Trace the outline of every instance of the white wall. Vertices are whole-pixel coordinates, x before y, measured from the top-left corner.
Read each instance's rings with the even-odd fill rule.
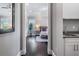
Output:
[[[79,3],[63,3],[63,18],[77,18],[78,20],[79,16]]]
[[[52,34],[53,34],[52,36],[53,40],[52,38],[53,43],[52,41],[53,44],[52,45],[54,54],[58,56],[60,56],[64,55],[64,48],[63,50],[64,46],[63,31],[63,20],[62,15],[63,17],[62,13],[63,15],[62,10],[62,4],[60,3],[54,3],[52,7],[53,8],[52,11],[53,11],[52,14],[53,12],[52,19],[53,17],[52,21],[53,19],[52,24],[53,22],[52,27],[52,31],[53,29]]]
[[[15,4],[15,32],[3,34],[0,34],[0,56],[16,56],[20,50],[20,4]]]

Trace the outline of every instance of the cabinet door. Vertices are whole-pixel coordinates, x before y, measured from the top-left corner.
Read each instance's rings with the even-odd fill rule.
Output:
[[[74,56],[75,55],[74,52],[75,48],[74,50],[75,46],[74,48],[75,45],[71,43],[67,43],[65,46],[65,56]]]
[[[78,7],[79,9],[79,4],[71,3],[73,4],[68,3],[64,4],[63,5],[63,18],[70,19],[74,18],[72,19],[78,19],[79,17],[79,13],[78,9],[79,11]],[[72,8],[72,6],[73,6],[73,7]],[[77,6],[77,7],[76,8],[76,6]]]
[[[79,47],[78,43],[75,43],[74,52],[74,56],[78,56],[79,54],[78,47]]]
[[[76,46],[78,47],[76,47],[77,51],[75,51],[75,55],[78,56],[79,56],[79,44],[78,42]]]
[[[68,56],[79,56],[79,38],[66,38],[65,41],[65,55]]]

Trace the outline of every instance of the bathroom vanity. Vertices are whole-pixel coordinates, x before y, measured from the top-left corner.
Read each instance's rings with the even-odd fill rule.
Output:
[[[79,38],[64,38],[65,40],[65,46],[64,44],[65,52],[65,56],[79,56]]]
[[[67,56],[79,56],[79,19],[63,19],[63,32],[64,46],[64,55]]]
[[[64,37],[64,55],[67,56],[79,56],[79,34],[74,34],[76,33],[73,34],[72,32],[71,36],[69,33],[69,35],[65,34],[67,35],[64,34],[63,39]]]

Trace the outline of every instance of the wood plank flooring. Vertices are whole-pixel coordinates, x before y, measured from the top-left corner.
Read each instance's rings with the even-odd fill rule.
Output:
[[[47,44],[49,43],[45,42],[37,42],[35,37],[29,37],[26,42],[26,47],[27,49],[26,50],[27,52],[25,56],[48,56],[47,49]],[[51,56],[50,54],[49,56]]]

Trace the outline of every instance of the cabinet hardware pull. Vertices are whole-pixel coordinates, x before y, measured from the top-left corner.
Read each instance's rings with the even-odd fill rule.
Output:
[[[74,52],[75,50],[75,43],[74,45]]]
[[[77,45],[77,52],[78,50],[78,43]]]

